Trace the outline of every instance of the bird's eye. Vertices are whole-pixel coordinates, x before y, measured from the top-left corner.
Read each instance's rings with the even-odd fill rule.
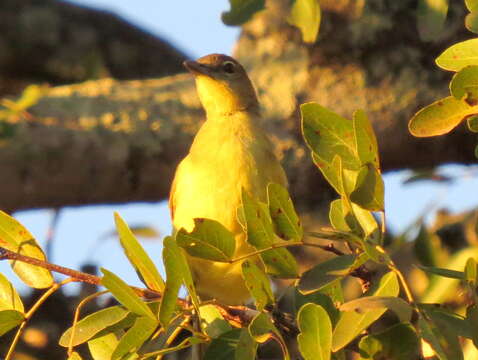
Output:
[[[233,62],[229,61],[225,61],[222,66],[223,71],[227,73],[231,74],[235,72],[235,66]]]

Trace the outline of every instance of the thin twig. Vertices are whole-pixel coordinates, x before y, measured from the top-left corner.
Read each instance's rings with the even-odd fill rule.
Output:
[[[73,278],[68,278],[59,283],[54,284],[40,297],[26,314],[24,319],[16,333],[14,338],[5,357],[5,360],[10,360],[13,354],[15,348],[26,325],[28,321],[38,309],[48,298],[50,296],[55,292],[62,286],[75,280],[71,279]]]

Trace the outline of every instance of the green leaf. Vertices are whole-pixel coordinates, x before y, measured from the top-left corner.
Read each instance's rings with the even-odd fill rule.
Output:
[[[139,296],[135,293],[133,289],[115,274],[103,268],[100,269],[104,275],[101,280],[101,284],[108,289],[117,300],[128,309],[134,313],[139,315],[148,317],[155,320],[155,316],[145,302],[142,301]]]
[[[470,131],[476,133],[478,133],[478,115],[475,115],[467,117],[467,126]]]
[[[457,43],[453,45],[444,51],[436,60],[438,66],[445,70],[454,71],[459,71],[463,68],[470,65],[478,65],[478,38],[474,38],[461,42]]]
[[[410,322],[411,320],[413,310],[411,306],[406,302],[402,299],[398,297],[384,296],[365,296],[350,301],[341,305],[339,309],[342,311],[354,311],[360,313],[364,312],[371,309],[387,309],[393,311],[397,316],[401,322]]]
[[[318,0],[294,0],[292,6],[291,12],[287,20],[290,24],[299,28],[302,34],[303,41],[309,43],[314,43],[317,37],[320,25],[321,17],[321,12]]]
[[[468,92],[468,87],[474,87],[478,86],[478,65],[471,65],[465,67],[455,74],[452,79],[450,83],[450,91],[452,96],[459,100],[464,100]]]
[[[477,282],[478,278],[478,265],[474,258],[470,257],[467,261],[465,267],[464,273],[465,279],[467,282],[473,286],[475,286]]]
[[[465,21],[465,27],[470,31],[478,34],[478,10],[475,10],[466,16]]]
[[[466,321],[471,331],[470,330],[471,338],[472,339],[474,346],[478,348],[478,307],[477,303],[472,305],[468,306],[466,312]]]
[[[239,340],[236,348],[234,360],[242,360],[255,359],[258,345],[256,341],[252,338],[247,328],[242,328],[240,334]]]
[[[126,318],[129,313],[129,311],[120,306],[115,306],[107,308],[98,311],[85,317],[78,322],[75,327],[74,336],[72,342],[72,346],[76,346],[89,340],[103,330],[117,323]],[[65,347],[69,346],[73,328],[71,327],[64,332],[59,341],[59,345]]]
[[[352,271],[352,266],[355,262],[357,258],[355,255],[344,255],[340,256],[337,256],[323,262],[315,266],[311,269],[305,272],[301,277],[298,284],[299,291],[303,294],[307,294],[319,290],[332,283],[341,279],[347,275]]]
[[[361,313],[357,313],[353,311],[349,312],[343,312],[333,332],[332,345],[332,349],[334,352],[341,349],[349,343],[364,330],[370,325],[382,316],[386,309],[373,309]],[[382,277],[378,285],[371,289],[366,294],[366,296],[398,296],[399,290],[399,284],[395,273],[389,272]]]
[[[375,166],[370,163],[368,163],[360,169],[355,190],[350,195],[350,200],[365,209],[372,211],[384,211],[384,183],[380,171]]]
[[[270,281],[262,269],[257,266],[254,262],[249,260],[246,260],[241,264],[242,268],[242,273],[248,289],[255,301],[255,305],[259,311],[262,311],[265,307],[274,303],[274,296],[271,287]]]
[[[400,360],[407,360],[419,358],[420,342],[413,326],[407,323],[399,323],[381,332],[368,335],[362,338],[359,343],[359,351],[362,359],[377,359]]]
[[[295,288],[294,297],[294,308],[296,312],[304,305],[308,303],[313,303],[319,305],[326,310],[329,317],[332,323],[332,326],[336,324],[339,318],[339,311],[334,303],[338,304],[344,300],[342,299],[333,299],[328,293],[336,291],[336,287],[340,287],[340,283],[335,283],[327,287],[315,292],[311,293],[305,295],[299,292],[297,288]]]
[[[334,229],[341,231],[348,232],[352,230],[345,218],[346,214],[343,208],[343,199],[335,199],[330,204],[329,216],[329,220]]]
[[[4,212],[0,210],[0,246],[17,253],[35,258],[44,261],[46,260],[45,255],[40,247],[30,232],[15,219]],[[50,287],[53,283],[53,278],[50,272],[46,269],[19,261],[10,261],[13,270],[26,285],[35,288],[45,288]]]
[[[300,351],[305,360],[329,360],[331,356],[332,330],[332,325],[329,317],[325,309],[318,305],[311,303],[306,303],[299,311],[297,319],[300,332],[297,338]]]
[[[380,167],[377,139],[371,123],[363,110],[356,110],[353,115],[353,127],[354,131],[356,152],[362,164],[373,164],[375,168],[379,169]]]
[[[471,328],[463,316],[457,314],[449,310],[445,307],[439,304],[426,304],[422,303],[418,304],[418,308],[422,313],[422,315],[433,321],[444,325],[449,331],[455,335],[467,338],[472,338]]]
[[[160,292],[164,291],[165,284],[152,260],[145,251],[125,222],[116,211],[114,215],[116,226],[121,245],[128,259],[135,269],[141,279],[148,288]]]
[[[429,316],[434,314],[426,311],[426,314],[420,314],[418,322],[418,327],[421,337],[427,342],[428,342],[440,360],[463,360],[463,355],[457,334],[453,329],[449,327],[449,323],[442,318],[435,316],[431,318]]]
[[[356,142],[354,136],[353,122],[348,120],[329,110],[315,103],[307,103],[301,105],[302,127],[302,131],[307,144],[317,157],[323,162],[331,164],[335,156],[339,156],[342,160],[344,169],[357,170],[362,166],[356,152]]]
[[[281,347],[284,352],[284,360],[290,360],[290,356],[288,352],[288,349],[281,334],[277,329],[268,315],[264,313],[260,313],[255,316],[248,326],[249,333],[254,340],[259,343],[264,343],[273,337],[281,343]]]
[[[24,316],[21,312],[14,310],[3,310],[1,311],[0,312],[0,336],[4,335],[6,333],[12,329],[19,325],[25,320]]]
[[[184,281],[183,271],[190,271],[189,266],[184,258],[184,256],[175,241],[172,237],[168,236],[163,241],[163,254],[162,252],[163,262],[166,273],[166,283],[164,292],[161,301],[159,311],[159,317],[161,324],[165,327],[168,325],[173,315],[177,308],[177,301],[179,290]],[[186,269],[182,267],[186,265]]]
[[[5,310],[16,310],[24,314],[24,307],[21,299],[15,288],[13,286],[4,275],[0,273],[0,311]]]
[[[302,240],[303,235],[303,231],[301,223],[288,192],[286,188],[278,184],[273,183],[269,183],[267,189],[269,210],[276,234],[277,234],[282,238],[286,240],[291,240],[298,241]]]
[[[176,236],[176,241],[179,246],[185,249],[188,254],[194,257],[221,262],[229,262],[233,257],[235,249],[235,240],[233,234],[220,223],[212,219],[196,218],[194,221],[194,229],[189,233],[184,229],[180,229]]]
[[[434,235],[429,234],[425,224],[421,223],[419,231],[414,241],[414,249],[415,255],[421,264],[429,267],[433,267],[438,265],[438,256],[441,249],[440,244],[440,239]]]
[[[419,0],[417,15],[419,35],[423,41],[432,41],[437,39],[444,27],[445,22],[448,10],[448,0]]]
[[[111,360],[115,360],[122,359],[125,355],[135,353],[143,344],[153,333],[156,329],[158,325],[158,321],[147,316],[142,316],[137,318],[134,324],[121,338],[111,357]]]
[[[230,324],[225,320],[220,312],[216,306],[212,305],[204,305],[199,307],[201,322],[201,326],[204,331],[209,337],[214,338],[218,338],[223,334],[228,332],[233,329]]]
[[[430,282],[430,285],[421,297],[420,302],[425,303],[443,303],[448,299],[453,297],[459,284],[460,280],[455,278],[443,277],[440,276]],[[453,270],[460,272],[464,269],[467,261],[470,257],[477,259],[478,257],[478,248],[474,247],[470,247],[458,251],[451,257],[445,265],[446,269]]]
[[[247,241],[256,248],[260,250],[273,246],[275,243],[279,243],[280,239],[274,234],[272,222],[266,205],[251,198],[243,189],[242,196],[242,209],[245,221],[247,237]],[[267,273],[282,278],[296,278],[298,274],[297,264],[295,259],[287,249],[283,248],[267,250],[260,255],[266,266]]]
[[[231,8],[228,12],[222,12],[222,21],[227,25],[240,25],[250,20],[255,13],[265,8],[265,0],[229,0]]]
[[[465,279],[465,274],[461,271],[452,270],[448,269],[434,267],[430,267],[422,266],[418,265],[419,268],[428,273],[429,273],[445,277],[454,279],[463,280]]]
[[[206,351],[203,358],[205,360],[229,360],[234,359],[236,350],[238,345],[241,334],[241,329],[233,329],[223,334],[217,338],[213,339]]]
[[[465,0],[465,2],[467,9],[471,12],[477,11],[478,9],[478,0]]]
[[[478,106],[470,106],[463,101],[455,99],[454,97],[450,96],[435,102],[422,109],[413,116],[409,123],[409,130],[411,134],[417,137],[426,137],[442,135],[448,133],[461,123],[467,116],[478,113]]]
[[[105,331],[98,334],[88,342],[88,347],[91,354],[94,360],[110,360],[114,350],[117,346],[120,338],[124,335],[124,330],[118,330],[114,332]]]

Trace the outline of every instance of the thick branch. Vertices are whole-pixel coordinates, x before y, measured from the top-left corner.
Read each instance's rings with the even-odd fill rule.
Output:
[[[379,6],[380,1],[368,1],[366,8],[351,4],[349,9],[341,9],[332,1],[323,3],[324,12],[320,38],[316,45],[308,47],[301,43],[299,31],[284,22],[286,1],[270,2],[268,10],[260,13],[246,26],[238,43],[236,56],[246,65],[256,85],[264,110],[265,124],[273,138],[287,171],[292,191],[298,205],[304,208],[328,200],[322,190],[324,182],[310,160],[299,131],[298,105],[306,101],[315,101],[348,117],[358,108],[365,109],[372,120],[380,143],[383,170],[429,167],[449,162],[472,163],[475,137],[461,129],[449,135],[431,139],[412,139],[405,126],[412,114],[422,106],[446,95],[449,75],[433,66],[433,59],[439,52],[461,37],[463,10],[453,8],[446,34],[435,44],[421,43],[415,30],[414,1],[397,2],[391,7]],[[203,118],[192,81],[187,74],[160,79],[124,82],[105,79],[77,85],[53,88],[30,110],[31,120],[0,122],[3,146],[0,151],[0,165],[2,180],[0,191],[0,208],[11,210],[41,207],[138,201],[153,201],[166,198],[176,164],[184,155]],[[371,17],[382,21],[371,23]]]

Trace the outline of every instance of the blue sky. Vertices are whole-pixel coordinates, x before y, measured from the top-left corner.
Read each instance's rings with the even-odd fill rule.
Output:
[[[153,204],[135,204],[70,208],[63,209],[57,228],[52,261],[78,270],[87,260],[96,263],[116,273],[132,284],[140,285],[140,283],[121,250],[116,238],[110,237],[106,239],[104,235],[114,230],[113,211],[118,211],[130,225],[146,224],[154,226],[163,235],[169,235],[171,227],[167,205],[165,201]],[[228,0],[201,1],[179,0],[171,1],[149,0],[74,0],[73,2],[116,12],[130,22],[156,35],[165,37],[174,45],[193,57],[197,57],[214,52],[231,53],[236,39],[239,33],[239,28],[224,26],[220,20],[221,12],[228,9]],[[424,182],[401,186],[402,181],[409,175],[406,170],[385,175],[386,191],[386,204],[388,224],[395,230],[402,230],[409,224],[429,205],[444,206],[453,211],[460,211],[475,207],[477,203],[476,190],[478,186],[477,168],[469,168],[461,166],[449,166],[442,168],[442,173],[454,175],[458,180],[452,185],[434,185],[429,182]],[[23,211],[15,215],[35,236],[42,245],[48,229],[52,214],[49,210]],[[161,241],[157,240],[146,240],[142,243],[156,264],[161,265]],[[0,263],[0,271],[6,273],[10,279],[16,278],[5,263]]]

